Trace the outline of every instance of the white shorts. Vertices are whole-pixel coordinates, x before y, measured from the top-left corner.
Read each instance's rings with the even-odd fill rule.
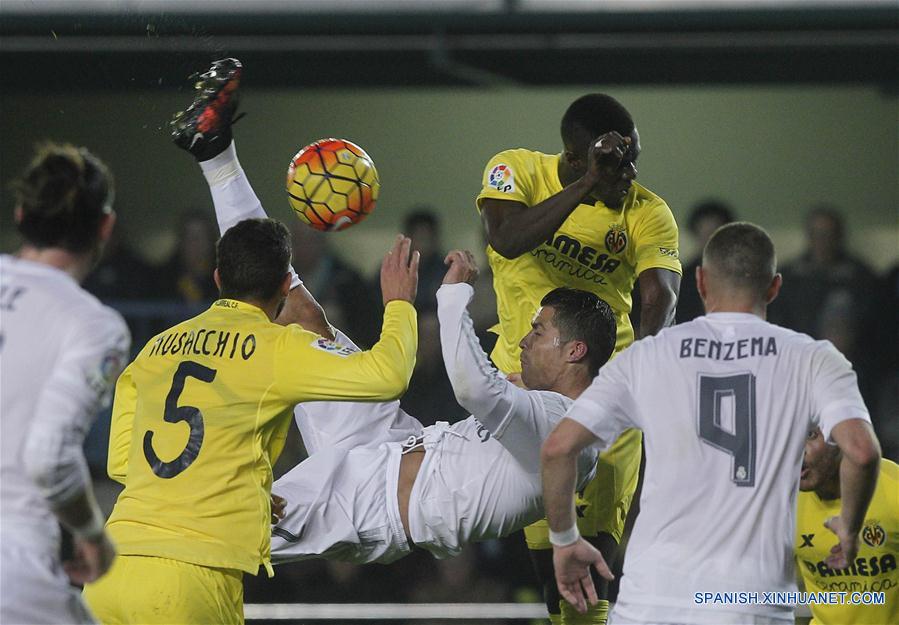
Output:
[[[79,590],[71,586],[58,558],[47,553],[37,551],[8,534],[4,534],[0,546],[0,624],[49,624],[64,623],[91,624],[96,622],[83,602]]]
[[[385,443],[375,449],[361,448],[349,450],[336,448],[322,449],[302,462],[274,483],[272,492],[286,499],[286,517],[272,528],[271,555],[274,564],[320,557],[359,563],[377,562],[390,563],[406,555],[412,550],[402,526],[397,496],[397,487],[402,449],[400,443]]]

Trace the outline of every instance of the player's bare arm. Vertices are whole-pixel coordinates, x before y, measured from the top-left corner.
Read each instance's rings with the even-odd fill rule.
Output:
[[[515,258],[533,249],[558,229],[576,207],[597,190],[613,186],[620,178],[620,165],[631,142],[631,137],[622,137],[618,132],[609,132],[596,139],[588,153],[586,172],[565,187],[562,191],[533,206],[528,207],[523,202],[485,198],[481,204],[481,216],[489,244],[502,256],[510,259]]]
[[[594,605],[598,599],[590,571],[590,565],[594,567],[601,576],[611,581],[614,577],[599,551],[577,533],[574,494],[576,487],[576,457],[584,449],[597,439],[589,430],[573,420],[564,418],[544,443],[541,456],[544,502],[547,518],[550,528],[550,539],[553,544],[553,562],[560,595],[580,612],[585,612],[588,605]]]
[[[835,425],[830,435],[842,451],[842,459],[840,467],[840,488],[842,500],[841,515],[828,520],[826,526],[837,535],[839,542],[832,550],[827,562],[828,566],[838,569],[844,569],[855,560],[859,547],[858,542],[867,509],[875,490],[880,466],[881,451],[879,443],[869,422],[859,419],[850,419]]]
[[[651,268],[641,272],[638,278],[641,300],[641,309],[639,333],[638,338],[654,335],[664,328],[673,323],[680,286],[681,276],[675,272],[664,268]]]

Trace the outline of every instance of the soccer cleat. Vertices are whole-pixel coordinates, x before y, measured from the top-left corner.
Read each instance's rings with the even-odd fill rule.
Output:
[[[242,64],[235,58],[227,58],[214,61],[208,70],[199,76],[195,86],[195,94],[193,102],[185,111],[178,112],[170,123],[172,139],[176,145],[188,151],[199,161],[206,161],[218,155],[228,147],[232,140],[231,126],[240,116],[234,117],[238,102],[237,92],[242,72]]]

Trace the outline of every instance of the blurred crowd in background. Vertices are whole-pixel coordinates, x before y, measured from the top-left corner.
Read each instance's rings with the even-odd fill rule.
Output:
[[[769,309],[769,321],[832,342],[853,364],[886,458],[899,459],[899,262],[881,276],[846,248],[847,231],[841,210],[823,205],[809,208],[804,217],[805,247],[800,256],[778,260],[785,281],[779,297]],[[246,577],[246,602],[343,602],[540,601],[523,540],[518,535],[469,547],[460,557],[438,563],[422,552],[389,566],[362,567],[343,563],[317,561],[279,567],[275,579]],[[160,265],[151,265],[127,241],[117,238],[110,244],[101,263],[85,284],[87,289],[122,312],[131,327],[135,352],[155,333],[206,308],[218,296],[212,276],[218,231],[207,211],[187,211],[180,221],[173,253]],[[402,228],[421,255],[419,291],[416,304],[419,314],[419,353],[409,389],[402,401],[403,408],[427,425],[440,421],[454,422],[468,415],[456,402],[442,362],[435,296],[445,272],[439,210],[425,205],[409,209]],[[292,225],[295,270],[326,311],[329,321],[366,349],[377,341],[381,326],[382,308],[377,266],[362,274],[335,249],[333,238],[295,221]],[[699,251],[717,227],[740,218],[738,212],[722,200],[708,200],[694,206],[681,230]],[[483,347],[489,352],[496,337],[488,330],[497,320],[490,270],[484,262],[470,311]],[[104,478],[109,414],[103,415],[86,443],[88,457],[108,511],[118,489]],[[682,258],[684,272],[675,320],[682,324],[704,313],[696,287],[695,270],[701,261],[701,251],[693,258]],[[306,456],[294,430],[274,473],[278,477]],[[632,323],[639,324],[639,310],[633,311]]]

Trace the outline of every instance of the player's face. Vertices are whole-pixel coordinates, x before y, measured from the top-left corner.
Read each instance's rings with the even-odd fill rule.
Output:
[[[622,204],[638,174],[636,163],[641,151],[640,139],[638,131],[635,127],[630,136],[631,140],[630,146],[622,159],[618,168],[603,178],[590,194],[590,198],[595,201],[599,201],[611,208],[619,208]],[[586,131],[578,130],[575,138],[574,145],[566,153],[578,156],[568,159],[568,164],[577,179],[587,172],[589,159],[588,153],[596,137],[591,137]]]
[[[815,490],[828,481],[836,478],[839,472],[840,458],[839,448],[833,445],[828,445],[825,441],[819,428],[810,431],[806,440],[801,472],[800,477],[800,490],[805,491]]]
[[[563,347],[559,332],[553,322],[554,312],[553,307],[541,307],[531,322],[531,331],[519,342],[522,352],[520,357],[521,365],[521,379],[527,388],[535,390],[551,390],[562,372],[565,361]]]

